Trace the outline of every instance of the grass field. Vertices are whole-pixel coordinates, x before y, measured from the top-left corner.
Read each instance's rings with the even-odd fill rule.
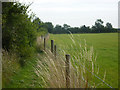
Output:
[[[55,35],[51,34],[50,36],[50,40],[52,39],[54,40],[54,42],[57,46],[58,51],[63,49],[64,50],[73,57],[73,56],[77,56],[78,50],[79,49],[80,49],[79,43],[80,43],[82,47],[85,43],[86,40],[86,43],[88,50],[92,45],[94,49],[94,53],[96,57],[97,56],[96,64],[98,64],[100,69],[99,75],[98,76],[102,78],[103,76],[104,78],[104,73],[106,70],[106,75],[105,82],[106,82],[111,86],[115,88],[119,87],[118,86],[118,33],[101,33],[99,34],[73,34],[73,38],[75,43],[77,44],[75,45],[73,45],[71,49],[71,44],[74,42],[69,38],[72,36],[65,34],[53,34]],[[48,43],[50,44],[50,41]],[[107,86],[102,86],[105,87]]]

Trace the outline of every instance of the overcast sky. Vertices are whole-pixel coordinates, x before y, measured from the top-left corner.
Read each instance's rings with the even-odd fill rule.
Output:
[[[110,22],[113,26],[114,27],[118,27],[118,1],[120,0],[18,0],[21,2],[27,2],[28,4],[28,1],[33,3],[30,7],[32,10],[36,15],[38,17],[44,22],[52,22],[54,26],[55,25],[58,24],[62,25],[66,23],[67,24],[74,27],[79,27],[83,25],[92,26],[96,20],[97,19],[101,19],[105,22],[103,23],[106,24],[106,22]]]

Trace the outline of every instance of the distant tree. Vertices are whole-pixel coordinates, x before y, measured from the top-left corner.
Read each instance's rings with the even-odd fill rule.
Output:
[[[71,27],[70,25],[64,24],[63,23],[63,27],[59,25],[57,25],[54,27],[52,32],[56,34],[56,33],[59,34],[72,32],[70,33],[100,33],[113,32],[117,32],[117,31],[115,28],[114,30],[111,23],[107,23],[105,27],[103,24],[104,23],[101,19],[97,19],[95,22],[95,26],[94,24],[91,28],[88,26],[84,25],[80,27]]]
[[[46,22],[45,24],[47,29],[49,33],[52,33],[53,31],[53,24],[50,22]]]
[[[107,32],[118,32],[116,31],[118,30],[113,28],[111,23],[108,22],[108,24],[107,22],[105,28]]]
[[[62,33],[62,26],[60,25],[56,25],[54,29],[54,32],[53,33],[57,34],[58,33]]]
[[[104,31],[103,21],[101,19],[97,19],[95,23],[95,26],[92,27],[93,30],[91,31],[94,31],[96,33],[100,33]]]
[[[91,28],[91,33],[97,33],[97,29],[96,26],[93,25]]]
[[[48,31],[47,25],[43,22],[37,17],[33,20],[33,22],[35,25],[37,29],[38,34],[37,32],[37,34],[38,36],[46,34]]]
[[[66,30],[70,28],[70,25],[64,24],[63,23],[63,28]]]
[[[107,22],[109,23],[106,23],[106,28],[111,29],[113,28],[111,23]]]
[[[84,25],[80,27],[81,34],[82,33],[89,33],[91,31],[90,28],[91,27],[87,27]]]
[[[96,24],[100,23],[98,24],[102,25],[104,23],[101,19],[97,19],[95,23]]]

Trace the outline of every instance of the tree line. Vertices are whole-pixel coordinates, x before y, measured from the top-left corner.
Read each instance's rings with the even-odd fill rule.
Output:
[[[104,23],[101,19],[97,19],[95,22],[95,26],[94,24],[92,27],[84,25],[80,27],[71,27],[70,25],[64,24],[62,25],[64,26],[58,25],[55,26],[55,28],[51,22],[46,22],[45,25],[45,29],[46,27],[49,33],[58,34],[69,34],[70,32],[73,33],[106,33],[117,32],[117,29],[113,28],[112,24],[108,22],[107,22],[105,26],[102,24]]]
[[[49,32],[48,31],[46,27],[45,29],[44,26],[45,24],[43,22],[39,22],[39,24],[35,22],[36,18],[35,14],[31,12],[28,9],[30,5],[30,4],[28,5],[17,2],[2,2],[2,47],[5,51],[9,52],[13,52],[16,53],[19,58],[19,63],[20,61],[21,66],[24,66],[26,61],[28,61],[31,57],[35,56],[36,48],[37,44],[36,43],[36,38],[41,35],[44,35]],[[30,12],[30,15],[27,14],[29,14]]]

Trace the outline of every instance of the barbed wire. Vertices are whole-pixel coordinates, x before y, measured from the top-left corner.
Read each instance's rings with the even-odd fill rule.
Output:
[[[92,72],[87,68],[81,64],[79,62],[80,65],[93,75],[98,79],[108,86],[108,87],[113,88],[113,87],[109,85],[109,84],[102,80],[102,79]]]
[[[98,79],[104,83],[106,85],[111,88],[114,88],[111,86],[99,77],[95,74],[93,72],[89,71],[89,69],[84,66],[83,65],[79,63],[80,65],[93,75]],[[78,50],[78,48],[74,48],[76,49],[63,49],[66,50]],[[59,51],[64,51],[62,49],[58,48]],[[49,45],[48,48],[50,48]],[[89,85],[91,86],[90,83]],[[80,48],[79,47],[79,49],[80,49]],[[57,54],[58,54],[58,53],[57,52]],[[59,55],[60,55],[60,54],[59,53]]]
[[[113,88],[113,87],[109,85],[109,84],[102,80],[102,79],[92,72],[87,68],[81,64],[79,62],[80,65],[93,75],[98,79],[108,86],[108,87]],[[62,51],[63,50],[59,48],[58,50]],[[93,85],[91,85],[88,83],[91,87]],[[67,48],[66,50],[68,50]],[[59,55],[60,55],[60,54],[59,53]],[[73,58],[73,60],[74,60],[74,59]]]

